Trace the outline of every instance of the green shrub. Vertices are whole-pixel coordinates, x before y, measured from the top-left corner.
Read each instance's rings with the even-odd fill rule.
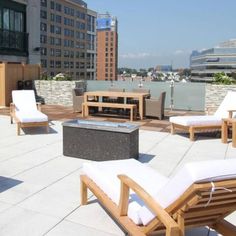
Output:
[[[236,83],[235,80],[230,77],[223,72],[218,72],[220,73],[216,73],[214,74],[213,83],[218,84],[223,84],[227,85],[234,84]]]

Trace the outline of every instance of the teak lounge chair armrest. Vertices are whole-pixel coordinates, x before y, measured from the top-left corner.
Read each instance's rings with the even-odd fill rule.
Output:
[[[127,215],[128,210],[129,198],[129,190],[132,189],[144,202],[152,211],[164,225],[166,228],[166,235],[176,235],[174,236],[180,235],[180,229],[178,225],[162,207],[153,199],[151,195],[146,192],[140,185],[126,175],[118,175],[119,180],[120,178],[121,184],[120,200],[119,205],[120,215],[123,216]]]

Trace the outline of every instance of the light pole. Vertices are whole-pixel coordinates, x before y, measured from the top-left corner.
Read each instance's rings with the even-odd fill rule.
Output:
[[[170,86],[171,90],[171,101],[170,108],[172,112],[174,105],[174,81],[172,78]]]

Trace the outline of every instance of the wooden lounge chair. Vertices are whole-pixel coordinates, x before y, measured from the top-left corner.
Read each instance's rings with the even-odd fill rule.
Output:
[[[195,132],[198,131],[221,130],[222,120],[224,118],[232,118],[232,112],[230,111],[235,111],[236,105],[236,92],[234,91],[228,91],[228,92],[221,104],[217,110],[214,114],[215,115],[189,116],[176,116],[170,117],[169,121],[171,122],[171,134],[175,134],[176,129],[179,129],[184,130],[190,133],[190,140],[194,142],[195,136]]]
[[[49,126],[48,117],[44,114],[41,111],[41,109],[40,104],[36,103],[34,90],[14,90],[13,92],[12,90],[12,95],[13,103],[11,103],[10,108],[10,119],[12,124],[14,119],[17,125],[17,135],[20,135],[20,129],[26,127],[37,127],[42,126],[46,127],[47,133],[49,130]]]
[[[133,159],[126,160],[86,163],[83,166],[84,175],[81,175],[81,201],[82,205],[87,204],[87,191],[88,189],[97,197],[99,201],[129,235],[139,236],[148,235],[165,232],[165,236],[184,236],[186,228],[191,228],[203,226],[208,226],[227,236],[236,235],[236,227],[223,219],[236,210],[236,159],[210,161],[190,163],[186,164],[174,177],[169,179],[153,170],[153,169]]]

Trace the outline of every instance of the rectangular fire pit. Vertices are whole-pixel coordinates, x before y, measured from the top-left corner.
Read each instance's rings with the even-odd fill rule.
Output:
[[[98,161],[112,160],[133,158],[137,159],[139,155],[139,127],[136,125],[125,123],[104,122],[94,121],[76,120],[72,120],[63,123],[63,154],[67,156]]]

